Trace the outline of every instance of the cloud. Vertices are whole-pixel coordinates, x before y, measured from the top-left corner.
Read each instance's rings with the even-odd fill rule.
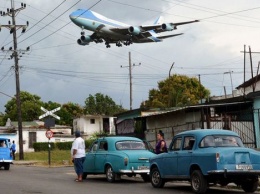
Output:
[[[125,66],[129,66],[129,53],[131,53],[131,62],[137,64],[141,63],[141,66],[135,66],[132,71],[133,81],[133,108],[138,108],[141,102],[148,98],[149,90],[157,87],[158,82],[168,77],[170,68],[174,61],[174,66],[170,73],[184,74],[194,77],[200,75],[202,84],[210,90],[212,95],[222,95],[224,85],[230,94],[232,89],[231,80],[234,88],[243,82],[243,56],[242,52],[244,45],[251,46],[252,51],[260,51],[259,36],[260,31],[258,1],[252,0],[246,2],[241,0],[215,1],[209,4],[207,0],[178,1],[158,0],[141,1],[135,0],[130,1],[102,0],[91,9],[109,18],[133,25],[150,24],[161,14],[166,22],[178,22],[198,19],[202,22],[181,26],[172,33],[184,33],[184,35],[166,39],[160,43],[134,44],[128,47],[124,46],[120,48],[113,45],[108,50],[104,44],[98,44],[92,43],[88,46],[80,46],[75,42],[80,36],[81,29],[70,22],[69,14],[79,8],[87,9],[99,1],[95,0],[81,1],[76,5],[76,1],[40,1],[26,0],[27,8],[21,11],[16,18],[18,24],[25,24],[27,20],[31,23],[27,32],[21,36],[18,31],[18,49],[24,49],[31,45],[31,51],[23,53],[19,61],[21,90],[27,91],[41,97],[44,102],[51,101],[62,103],[73,102],[83,105],[86,98],[90,95],[100,92],[111,97],[117,103],[128,109],[130,104],[129,69]],[[0,91],[12,96],[16,94],[14,72],[12,68],[14,62],[3,57],[11,54],[6,52],[0,54]],[[8,47],[12,45],[12,38],[7,29],[2,29],[0,36],[0,46]],[[4,105],[11,98],[1,94],[0,103],[0,111],[4,112]],[[10,7],[8,0],[0,0],[1,10]],[[254,54],[253,59],[255,73],[260,55]],[[247,55],[247,79],[251,78],[249,60]],[[10,18],[1,17],[0,24],[7,24]],[[231,76],[223,73],[232,71]],[[50,14],[48,14],[60,4],[57,9]],[[20,6],[16,3],[16,7]]]

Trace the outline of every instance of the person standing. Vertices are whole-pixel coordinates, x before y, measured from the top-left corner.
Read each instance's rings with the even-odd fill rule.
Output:
[[[157,143],[155,149],[155,153],[158,154],[162,153],[167,152],[167,147],[166,143],[164,139],[164,134],[160,129],[159,132],[157,135]]]
[[[74,168],[77,175],[77,178],[74,180],[77,182],[82,182],[83,170],[83,164],[85,160],[85,142],[83,138],[81,136],[80,131],[76,131],[75,133],[75,137],[76,137],[74,141],[73,142],[72,146],[71,151],[72,162],[74,163]]]
[[[14,139],[11,146],[11,148],[13,159],[14,161],[15,159],[16,145]]]

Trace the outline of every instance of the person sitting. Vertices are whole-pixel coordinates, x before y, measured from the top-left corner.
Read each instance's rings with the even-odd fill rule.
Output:
[[[5,144],[5,142],[3,141],[0,142],[0,147],[6,147]]]
[[[190,139],[189,142],[188,146],[184,149],[188,150],[192,150],[193,146],[195,142],[195,140],[194,139]]]

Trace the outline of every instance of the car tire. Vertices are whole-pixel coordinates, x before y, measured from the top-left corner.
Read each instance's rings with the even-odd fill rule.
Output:
[[[150,173],[150,179],[151,183],[154,188],[162,188],[164,186],[165,182],[165,180],[161,178],[160,172],[159,172],[158,168],[153,168]]]
[[[113,182],[115,181],[115,173],[114,173],[112,168],[109,164],[106,168],[106,177],[107,181],[112,183]]]
[[[251,181],[243,183],[242,184],[241,186],[244,191],[247,192],[253,193],[254,192],[257,190],[258,186],[259,183],[257,182],[259,182],[258,179],[252,179]]]
[[[87,177],[87,173],[85,172],[83,172],[82,179],[86,179]]]
[[[191,184],[192,190],[196,193],[200,193],[198,194],[205,193],[207,191],[208,187],[207,181],[200,170],[194,170],[191,175]]]
[[[5,164],[4,166],[4,170],[9,170],[10,168],[10,164]]]
[[[141,176],[144,182],[149,182],[150,180],[150,176],[147,174],[141,174]]]

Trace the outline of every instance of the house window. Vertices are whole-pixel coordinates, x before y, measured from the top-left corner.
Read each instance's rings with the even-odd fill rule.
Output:
[[[29,148],[33,148],[33,143],[37,142],[36,141],[36,132],[29,132]]]
[[[90,119],[90,124],[95,124],[95,119]]]

